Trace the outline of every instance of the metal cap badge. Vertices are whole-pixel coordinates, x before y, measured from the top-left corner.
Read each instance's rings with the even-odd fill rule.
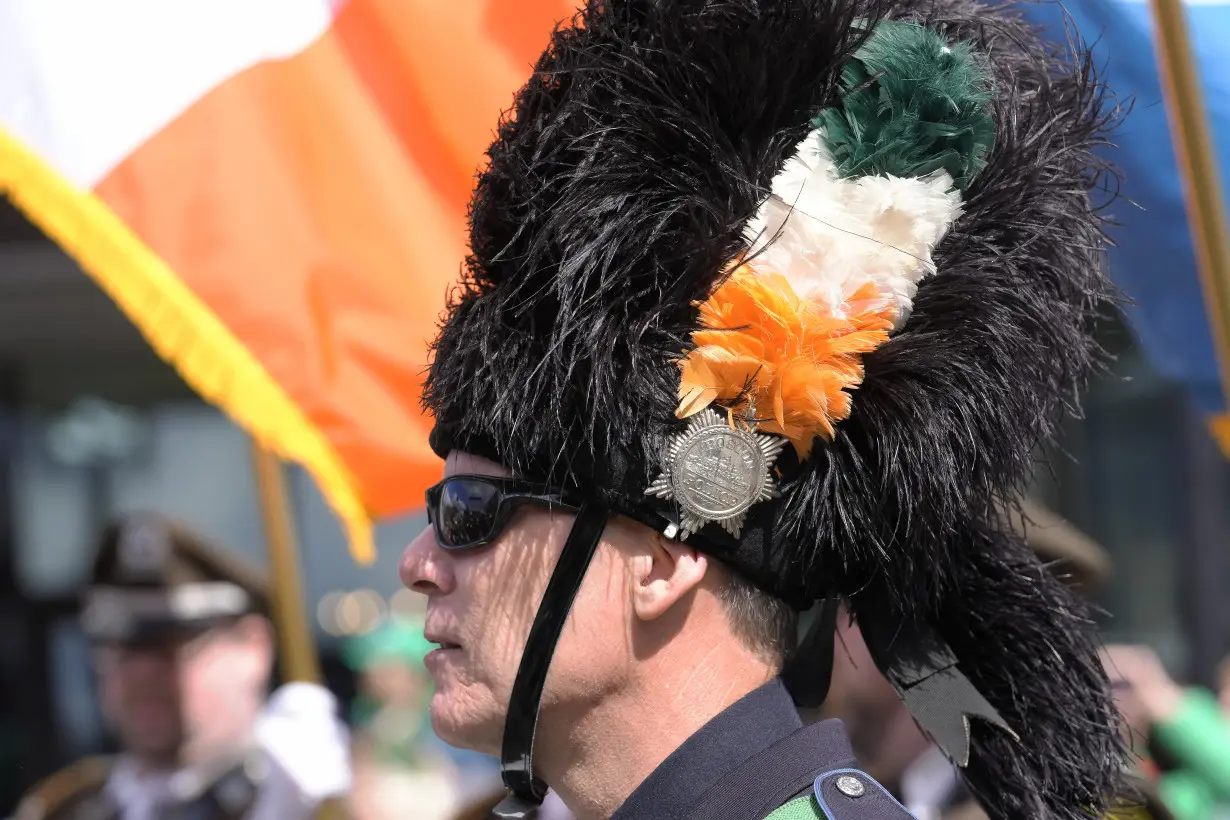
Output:
[[[783,438],[755,432],[755,424],[749,421],[745,427],[730,423],[710,407],[691,418],[686,430],[671,437],[667,450],[665,467],[661,475],[646,489],[645,494],[675,501],[682,508],[680,540],[684,540],[710,522],[719,524],[734,537],[739,537],[748,510],[755,504],[772,498],[777,490],[770,469],[788,440]]]

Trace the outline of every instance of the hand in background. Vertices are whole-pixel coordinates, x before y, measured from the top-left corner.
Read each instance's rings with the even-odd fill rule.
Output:
[[[1172,680],[1155,652],[1146,646],[1118,644],[1106,646],[1102,652],[1102,660],[1115,692],[1117,702],[1125,719],[1132,728],[1144,733],[1150,725],[1168,720],[1174,716],[1181,706],[1184,694],[1182,688]]]

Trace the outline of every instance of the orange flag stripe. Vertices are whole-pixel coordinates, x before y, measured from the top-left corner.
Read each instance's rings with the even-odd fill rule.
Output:
[[[422,379],[445,294],[457,280],[465,251],[464,214],[474,175],[497,121],[557,21],[573,12],[568,0],[441,3],[431,0],[349,0],[325,35],[292,58],[253,66],[215,87],[116,166],[55,230],[45,214],[65,207],[17,195],[43,227],[74,254],[193,387],[229,413],[266,446],[309,469],[343,522],[357,558],[372,556],[371,518],[403,513],[421,503],[422,490],[438,477],[439,461],[425,444],[431,421],[418,410]],[[29,184],[22,191],[41,189],[46,199],[54,186]],[[26,157],[26,175],[37,174],[37,159]],[[516,5],[517,26],[506,26],[510,5]],[[57,196],[74,199],[69,185]]]

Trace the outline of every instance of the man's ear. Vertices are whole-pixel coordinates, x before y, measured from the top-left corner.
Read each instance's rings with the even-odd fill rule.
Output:
[[[632,603],[637,617],[645,621],[659,618],[681,599],[688,595],[700,585],[709,569],[708,559],[703,553],[680,542],[655,534],[654,540],[646,551],[634,557],[632,564]]]

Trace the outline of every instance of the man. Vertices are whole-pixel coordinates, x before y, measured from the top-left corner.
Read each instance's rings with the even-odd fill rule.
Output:
[[[1027,478],[1036,441],[1053,433],[1067,394],[1095,365],[1091,315],[1110,289],[1100,270],[1101,224],[1090,194],[1105,187],[1094,150],[1111,119],[1089,66],[1045,44],[1011,11],[966,0],[595,0],[557,33],[499,130],[472,201],[469,273],[444,319],[424,395],[445,479],[426,494],[431,528],[405,550],[403,582],[426,595],[433,727],[448,743],[500,754],[509,795],[494,816],[530,817],[550,787],[578,818],[901,818],[909,814],[856,765],[840,723],[801,724],[795,705],[818,706],[828,683],[836,600],[854,613],[881,671],[995,818],[1078,818],[1097,813],[1117,787],[1123,764],[1112,702],[1083,607],[992,511]],[[797,613],[820,603],[819,627],[795,648]]]
[[[289,683],[266,701],[274,657],[273,630],[268,618],[268,587],[262,576],[232,555],[159,515],[129,515],[105,529],[83,601],[82,627],[91,640],[103,713],[122,751],[115,759],[88,759],[56,774],[35,788],[19,806],[16,820],[289,820],[311,817],[322,800],[349,790],[348,740],[331,694],[318,685]]]

